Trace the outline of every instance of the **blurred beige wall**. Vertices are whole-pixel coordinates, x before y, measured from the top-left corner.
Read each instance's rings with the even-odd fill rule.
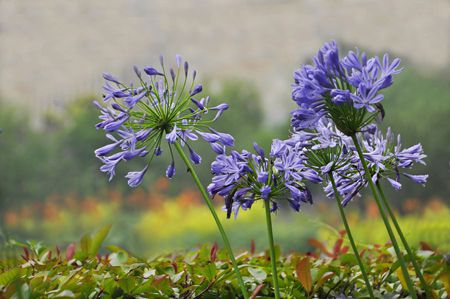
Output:
[[[276,121],[285,116],[289,99],[291,76],[294,69],[311,56],[324,41],[334,39],[375,52],[389,50],[428,70],[438,70],[450,66],[450,0],[417,1],[413,0],[381,1],[357,0],[306,0],[302,1],[284,0],[186,0],[180,1],[158,0],[111,0],[103,1],[81,0],[72,1],[52,0],[0,0],[0,96],[5,100],[29,105],[37,114],[54,105],[62,104],[78,95],[95,92],[100,96],[102,83],[101,72],[107,71],[125,78],[131,78],[131,65],[148,65],[157,62],[160,53],[165,54],[167,62],[176,53],[183,54],[203,77],[214,78],[218,83],[221,79],[233,77],[248,79],[257,85],[262,92],[267,111],[271,110],[271,120]]]

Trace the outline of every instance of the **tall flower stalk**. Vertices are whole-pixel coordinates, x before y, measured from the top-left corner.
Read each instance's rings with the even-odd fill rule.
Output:
[[[211,170],[214,176],[208,190],[211,196],[219,195],[225,198],[225,209],[229,218],[232,213],[237,217],[239,210],[249,210],[256,201],[262,200],[264,204],[269,245],[270,257],[275,298],[281,298],[279,289],[277,265],[272,225],[271,214],[278,210],[280,203],[286,201],[294,210],[299,211],[302,203],[312,203],[311,193],[305,185],[305,180],[317,183],[322,181],[316,171],[307,168],[304,163],[306,158],[301,147],[292,146],[285,142],[274,139],[269,156],[265,154],[264,150],[255,143],[254,148],[256,154],[246,151],[238,152],[233,150],[229,155],[225,153],[219,154],[211,165]]]
[[[393,85],[393,76],[401,72],[399,58],[390,60],[388,54],[384,54],[382,58],[376,57],[368,58],[365,53],[351,51],[341,59],[335,42],[325,43],[315,57],[313,65],[304,65],[294,73],[294,83],[292,87],[292,99],[300,106],[291,113],[292,117],[291,123],[294,131],[316,128],[323,118],[332,121],[339,131],[344,135],[351,138],[350,142],[346,140],[348,151],[355,151],[355,155],[352,161],[354,172],[352,177],[342,178],[342,182],[337,183],[339,192],[345,195],[343,203],[346,204],[368,184],[372,192],[397,255],[410,294],[413,298],[417,298],[413,283],[408,273],[405,261],[402,255],[385,210],[391,210],[387,200],[381,201],[379,194],[382,190],[375,187],[377,180],[384,177],[397,189],[401,187],[399,180],[400,173],[398,169],[402,167],[409,167],[411,163],[401,163],[395,164],[396,153],[388,157],[384,151],[388,147],[383,142],[379,142],[375,148],[371,147],[364,153],[356,134],[375,136],[377,131],[375,122],[383,119],[386,114],[381,103],[384,99],[383,90]],[[420,147],[415,147],[404,153],[403,157],[414,156]],[[425,181],[427,176],[419,176],[404,174],[414,181]],[[415,267],[416,272],[424,288],[429,292],[421,272]],[[397,178],[393,179],[387,176],[386,169],[395,171]],[[415,259],[411,251],[407,249],[411,262]],[[396,222],[394,214],[389,212],[392,221]],[[386,168],[386,161],[391,163],[392,168]],[[396,229],[403,235],[397,222]],[[406,243],[406,239],[401,239]]]
[[[368,182],[373,195],[388,233],[392,243],[401,267],[402,272],[404,277],[410,294],[412,298],[418,298],[412,281],[409,275],[406,263],[395,236],[393,232],[392,228],[386,215],[384,209],[383,205],[380,200],[375,186],[373,182],[364,156],[358,141],[355,135],[353,135],[352,138],[362,165],[364,172],[365,177]]]
[[[379,181],[376,182],[377,188],[382,200],[385,205],[400,238],[410,258],[414,268],[418,276],[422,286],[425,290],[427,298],[433,298],[433,295],[427,283],[424,278],[419,266],[411,249],[396,219],[395,215],[390,207],[382,189]]]
[[[230,259],[244,298],[249,298],[249,296],[236,261],[228,238],[211,201],[204,187],[200,181],[193,165],[201,163],[201,157],[193,148],[190,143],[201,138],[209,143],[214,151],[222,151],[225,147],[234,145],[234,138],[229,134],[218,132],[211,127],[212,123],[220,117],[224,111],[228,109],[228,105],[224,103],[214,106],[209,105],[210,97],[200,97],[203,88],[201,84],[195,85],[197,71],[193,71],[191,76],[189,70],[189,64],[177,54],[176,59],[176,66],[167,70],[162,57],[160,58],[161,68],[145,67],[142,72],[135,66],[134,71],[138,79],[138,84],[125,84],[107,72],[103,76],[106,81],[104,88],[104,104],[93,102],[101,112],[100,118],[101,122],[95,126],[105,131],[108,139],[113,142],[96,150],[95,154],[103,163],[100,170],[108,174],[110,181],[115,175],[116,166],[121,162],[140,158],[144,163],[144,168],[139,171],[130,172],[126,175],[129,187],[136,187],[140,185],[154,158],[163,154],[163,140],[167,145],[171,161],[166,170],[166,175],[169,179],[175,176],[176,170],[174,159],[174,148],[184,162],[208,207],[219,230]],[[185,152],[186,148],[189,153],[189,158]]]
[[[368,291],[370,298],[375,298],[372,287],[365,268],[358,250],[348,223],[346,217],[336,185],[334,178],[332,173],[329,174],[329,179],[331,183],[335,196],[335,197],[340,214],[343,223],[348,237],[359,267]]]
[[[320,174],[325,182],[330,182],[325,187],[325,191],[329,197],[333,197],[336,201],[341,219],[343,223],[353,251],[368,291],[370,298],[375,298],[366,270],[360,256],[344,211],[343,204],[348,203],[348,198],[342,201],[334,176],[339,178],[342,185],[342,178],[352,176],[351,172],[353,171],[351,161],[352,153],[348,151],[344,141],[345,136],[340,132],[329,122],[322,120],[319,121],[315,130],[302,130],[293,134],[293,136],[286,142],[292,145],[303,148],[304,153],[307,158],[306,165]]]
[[[416,273],[427,296],[431,298],[432,294],[421,272],[416,259],[398,223],[395,215],[390,206],[381,186],[381,180],[385,180],[389,182],[392,187],[397,190],[401,188],[401,176],[405,177],[417,184],[425,185],[429,175],[424,174],[418,175],[409,173],[413,165],[417,163],[425,164],[424,160],[426,156],[420,143],[407,148],[402,149],[401,139],[400,135],[395,136],[389,127],[385,135],[373,125],[363,134],[360,142],[363,146],[363,154],[367,160],[369,160],[368,166],[372,180],[376,184],[377,190],[385,207],[404,246],[412,263]]]

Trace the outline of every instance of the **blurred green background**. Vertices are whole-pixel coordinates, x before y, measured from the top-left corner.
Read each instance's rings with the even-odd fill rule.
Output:
[[[107,142],[103,133],[94,129],[98,114],[91,102],[100,98],[100,68],[126,78],[130,77],[132,63],[150,65],[164,49],[169,53],[184,50],[195,59],[195,64],[207,69],[201,79],[205,82],[204,93],[210,95],[214,102],[228,102],[231,107],[216,124],[217,130],[231,133],[236,138],[236,149],[249,148],[255,141],[267,149],[273,138],[286,138],[289,133],[289,110],[295,106],[289,98],[291,73],[311,56],[324,41],[335,37],[344,49],[354,48],[358,40],[375,54],[391,50],[403,58],[404,72],[396,77],[394,85],[387,91],[383,104],[386,111],[384,127],[392,126],[394,132],[402,134],[402,144],[406,147],[421,142],[428,157],[427,165],[416,168],[414,172],[431,174],[426,188],[404,182],[402,190],[395,192],[386,186],[388,196],[398,212],[407,237],[415,244],[425,241],[444,250],[450,250],[449,171],[450,141],[450,79],[448,53],[417,57],[414,50],[423,51],[422,44],[413,50],[402,51],[418,41],[417,37],[406,35],[396,38],[403,24],[386,22],[380,31],[397,33],[395,38],[375,35],[373,40],[363,40],[351,29],[353,24],[342,24],[328,15],[333,11],[344,13],[353,10],[367,14],[367,29],[377,20],[374,16],[383,12],[382,4],[354,4],[349,8],[323,5],[323,13],[319,13],[303,2],[278,4],[271,1],[249,2],[241,7],[233,1],[214,8],[208,6],[194,13],[192,1],[172,11],[159,1],[149,4],[137,1],[127,5],[120,1],[112,1],[111,6],[121,6],[126,19],[136,21],[117,28],[100,26],[89,13],[99,13],[106,23],[114,20],[115,13],[93,4],[81,5],[61,13],[93,21],[92,31],[69,27],[61,29],[52,25],[68,22],[45,14],[43,8],[36,8],[35,15],[40,40],[31,38],[24,41],[36,46],[31,54],[21,49],[30,49],[14,38],[21,35],[20,26],[31,29],[33,21],[17,22],[16,18],[32,13],[20,0],[15,4],[2,2],[2,38],[11,42],[0,45],[0,118],[0,197],[1,239],[38,240],[63,246],[108,223],[114,224],[109,240],[142,256],[189,248],[204,242],[221,242],[213,222],[179,161],[177,175],[171,182],[162,177],[170,157],[164,156],[155,160],[141,187],[132,191],[123,177],[127,171],[141,169],[140,161],[131,161],[119,168],[116,176],[111,183],[99,172],[100,162],[94,157],[94,150]],[[335,206],[318,187],[314,189],[314,204],[295,214],[283,208],[275,218],[276,241],[284,250],[310,250],[309,238],[332,239],[341,226]],[[236,249],[247,249],[253,239],[260,251],[267,247],[262,207],[257,205],[250,211],[241,213],[237,219],[228,220],[221,214]],[[349,206],[349,216],[360,243],[383,243],[388,240],[369,195],[364,195]],[[209,15],[218,16],[221,8],[233,15],[232,6],[250,18],[225,28],[211,22],[210,29],[219,41],[221,51],[209,52],[204,49],[215,49],[198,19],[187,25],[190,30],[185,38],[179,21],[167,22],[175,17],[190,18],[184,12]],[[209,165],[214,156],[208,144],[197,142],[196,146],[204,160],[197,170],[206,186],[210,179]],[[137,26],[145,24],[140,7],[144,11],[153,5],[160,14],[154,25],[160,32]],[[314,10],[314,14],[297,22],[295,5]],[[442,26],[428,40],[446,49]],[[438,25],[441,19],[429,14],[428,19],[406,20],[426,29],[431,19]],[[141,39],[126,40],[132,28],[143,34],[138,37],[153,42],[140,48]],[[432,11],[438,6],[410,6],[404,1],[405,8]],[[264,19],[280,21],[273,22],[274,30],[265,30]],[[66,82],[94,82],[82,88]],[[43,6],[53,10],[59,9],[48,0]],[[110,38],[128,42],[129,48],[121,43],[111,43]],[[330,18],[330,27],[320,22],[322,18]],[[52,49],[55,39],[65,41]],[[117,54],[130,50],[128,58]],[[52,102],[50,98],[62,98],[61,102]],[[374,8],[372,17],[366,8]],[[219,210],[222,203],[218,198],[216,202]],[[309,12],[298,10],[298,16]],[[64,53],[65,46],[73,52]],[[285,49],[276,43],[286,43]],[[26,63],[30,70],[21,67]],[[145,60],[151,53],[151,61]]]

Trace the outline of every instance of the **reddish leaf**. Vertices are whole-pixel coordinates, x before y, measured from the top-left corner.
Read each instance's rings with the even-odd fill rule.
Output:
[[[340,254],[342,245],[343,243],[343,239],[341,238],[339,238],[336,242],[333,248],[333,255],[335,258]]]
[[[20,256],[27,262],[29,261],[29,252],[27,248],[25,247],[23,247],[24,254]]]
[[[211,249],[210,254],[210,258],[211,262],[215,262],[217,255],[218,246],[217,242],[215,242]]]
[[[432,247],[427,243],[425,242],[420,242],[420,246],[421,250],[433,251]]]
[[[174,269],[175,273],[178,273],[178,264],[176,262],[172,262],[171,264]]]
[[[323,284],[335,275],[335,273],[333,272],[325,272],[318,280],[315,287],[316,290],[320,288]]]
[[[75,253],[76,246],[75,243],[72,243],[67,247],[66,252],[66,258],[67,260],[71,260],[73,257]]]
[[[50,251],[48,251],[47,256],[48,260],[51,260],[52,256],[52,252]]]
[[[334,255],[328,251],[326,247],[319,241],[315,239],[309,239],[308,242],[310,245],[316,248],[325,254],[330,257],[333,257]]]
[[[250,246],[250,254],[253,255],[255,254],[256,246],[255,247],[255,242],[252,238]]]
[[[309,293],[311,291],[312,287],[312,279],[310,262],[308,257],[305,257],[299,261],[297,265],[296,270],[297,276],[304,289]]]
[[[250,297],[250,299],[255,299],[258,294],[260,291],[264,286],[264,284],[261,284],[257,286]]]
[[[340,252],[342,254],[344,254],[348,252],[349,248],[348,246],[344,246],[344,248],[343,246]]]
[[[158,285],[166,279],[168,278],[168,276],[164,274],[163,275],[159,275],[155,276],[155,277],[152,283],[155,287],[156,286]]]

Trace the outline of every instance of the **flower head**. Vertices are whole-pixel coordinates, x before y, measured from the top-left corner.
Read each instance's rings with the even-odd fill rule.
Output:
[[[339,55],[339,50],[336,43],[332,41],[324,45],[313,59],[315,65],[304,65],[294,73],[294,83],[292,87],[292,97],[299,107],[291,113],[292,117],[292,126],[296,129],[314,128],[322,117],[330,118],[343,133],[350,136],[354,134],[374,120],[379,112],[384,117],[384,111],[381,102],[384,98],[382,90],[392,85],[394,75],[402,71],[398,68],[401,61],[397,58],[390,62],[388,54],[384,55],[382,60],[377,57],[367,59],[366,54],[351,51],[341,59]]]
[[[145,66],[142,73],[136,66],[134,70],[138,80],[137,84],[125,84],[111,74],[104,73],[104,105],[94,101],[95,106],[100,110],[100,122],[95,126],[99,129],[103,129],[111,143],[96,150],[95,154],[105,164],[99,169],[109,174],[110,180],[115,174],[115,167],[122,161],[126,161],[138,157],[148,157],[145,168],[141,171],[128,173],[129,185],[135,187],[140,184],[154,156],[160,156],[163,152],[161,147],[164,139],[167,143],[172,160],[167,169],[166,174],[169,178],[173,177],[176,171],[172,153],[172,145],[177,142],[189,148],[190,157],[194,164],[201,163],[201,157],[190,146],[190,141],[196,141],[200,137],[211,144],[214,150],[235,144],[231,135],[215,131],[210,125],[229,107],[224,103],[214,106],[210,106],[210,97],[200,97],[203,87],[199,84],[195,85],[196,70],[189,74],[189,64],[182,61],[181,56],[177,55],[176,60],[176,66],[167,70],[161,57],[161,69]]]
[[[236,216],[240,208],[244,210],[251,208],[254,202],[260,199],[271,202],[271,212],[277,211],[279,201],[285,199],[294,210],[299,211],[301,203],[312,203],[311,193],[305,185],[304,181],[321,182],[317,172],[306,168],[304,164],[305,158],[300,147],[292,146],[280,140],[274,140],[268,157],[264,150],[255,143],[254,148],[256,155],[245,150],[241,152],[233,151],[228,155],[220,153],[211,165],[211,170],[214,176],[211,183],[208,187],[208,191],[212,197],[217,194],[225,198],[225,209],[229,218],[233,210]]]
[[[418,184],[424,185],[427,181],[428,175],[420,175],[410,174],[409,171],[415,163],[425,164],[424,159],[426,157],[420,144],[403,149],[400,142],[400,134],[395,137],[389,127],[385,135],[375,126],[366,127],[360,138],[360,144],[362,145],[363,155],[367,163],[371,178],[374,183],[386,178],[393,188],[398,190],[402,187],[401,178],[403,176]],[[341,155],[335,155],[336,161],[331,168],[325,167],[326,169],[331,171],[337,186],[338,191],[343,198],[342,202],[344,206],[357,195],[361,189],[368,185],[364,169],[357,153],[356,148],[348,137],[334,129],[340,139],[339,144],[336,148],[343,148]],[[308,157],[309,166],[321,158],[324,164],[327,159],[322,157],[332,157],[330,147],[326,147],[315,153],[311,149],[304,154]],[[328,196],[334,196],[333,189],[329,181],[324,188]],[[335,165],[341,165],[336,168]]]
[[[373,134],[367,133],[362,136],[362,143],[365,156],[374,182],[384,178],[396,189],[401,189],[401,175],[418,184],[424,185],[429,175],[415,175],[408,173],[415,163],[419,163],[425,165],[425,160],[426,156],[420,143],[404,149],[402,147],[400,134],[395,137],[390,128],[388,128],[385,136],[378,128]]]
[[[318,173],[324,184],[324,189],[328,197],[334,197],[334,193],[330,181],[330,175],[332,175],[337,184],[339,193],[344,197],[342,202],[344,205],[359,192],[364,182],[360,180],[360,176],[359,169],[355,169],[354,163],[354,152],[348,150],[351,145],[351,139],[338,130],[333,123],[325,119],[321,119],[314,130],[302,131],[294,132],[291,138],[286,142],[293,145],[302,146],[305,158],[304,164],[310,169]]]

